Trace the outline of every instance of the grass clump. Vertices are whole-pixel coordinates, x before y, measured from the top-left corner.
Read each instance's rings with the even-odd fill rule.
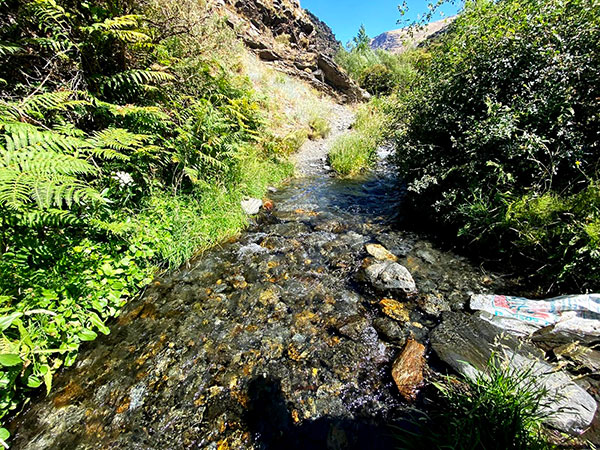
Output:
[[[485,370],[478,373],[471,378],[457,379],[453,377],[448,377],[435,384],[438,393],[434,410],[418,419],[416,431],[399,430],[398,439],[402,444],[399,448],[412,449],[430,448],[503,450],[508,449],[521,450],[557,448],[547,442],[542,423],[548,416],[545,407],[546,390],[538,385],[530,369],[512,369],[508,363],[493,355]]]
[[[331,126],[328,120],[323,117],[315,116],[310,119],[309,124],[310,129],[309,136],[310,139],[313,140],[326,138],[329,134],[331,130]]]
[[[374,141],[366,135],[358,132],[354,132],[342,136],[333,143],[329,156],[331,167],[339,174],[345,176],[353,176],[358,174],[371,165],[376,155],[376,145]]]
[[[370,167],[375,160],[377,147],[390,135],[390,119],[388,115],[389,104],[387,100],[375,98],[358,110],[352,132],[341,136],[333,143],[329,155],[329,161],[333,170],[342,176],[355,176]]]

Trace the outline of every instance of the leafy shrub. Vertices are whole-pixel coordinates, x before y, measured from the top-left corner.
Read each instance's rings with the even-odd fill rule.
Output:
[[[575,200],[580,193],[595,190],[599,150],[598,130],[599,126],[598,106],[600,75],[597,70],[600,54],[598,49],[600,10],[597,0],[510,1],[470,1],[439,44],[431,48],[431,57],[412,93],[405,93],[403,111],[407,118],[398,142],[402,173],[409,186],[409,198],[425,213],[423,205],[429,205],[428,215],[456,230],[487,253],[492,249],[514,257],[535,271],[541,269],[547,280],[578,285],[579,290],[597,287],[597,277],[591,277],[598,265],[598,247],[587,239],[586,227],[597,220],[597,204],[575,209]],[[529,211],[520,207],[526,198],[538,204]],[[547,214],[538,212],[549,207]]]
[[[398,55],[380,49],[374,50],[370,48],[368,36],[361,38],[361,30],[354,40],[354,44],[350,45],[348,49],[341,49],[336,56],[336,60],[359,85],[373,95],[387,95],[396,90],[406,91],[417,77],[417,68],[423,61],[421,50],[414,50]]]
[[[395,86],[395,82],[394,75],[389,68],[381,64],[376,64],[363,70],[360,76],[360,86],[372,94],[379,95],[387,95],[391,94]]]

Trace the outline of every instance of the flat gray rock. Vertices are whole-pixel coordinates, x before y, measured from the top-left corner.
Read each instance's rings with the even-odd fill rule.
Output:
[[[383,291],[390,291],[407,295],[411,295],[417,292],[415,281],[409,271],[404,266],[392,261],[386,261],[373,264],[364,269],[368,281],[377,289]]]
[[[474,378],[485,368],[493,352],[506,359],[513,368],[531,371],[538,385],[547,389],[548,394],[545,399],[547,403],[543,412],[551,414],[546,420],[547,424],[559,430],[573,434],[580,434],[589,426],[594,418],[597,407],[595,400],[583,389],[573,382],[570,376],[542,359],[541,351],[508,335],[502,333],[500,329],[476,317],[464,313],[448,312],[443,314],[443,322],[431,333],[431,344],[438,356],[455,370],[466,377]]]

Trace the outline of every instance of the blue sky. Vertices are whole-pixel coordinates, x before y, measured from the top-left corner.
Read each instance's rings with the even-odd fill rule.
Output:
[[[397,7],[403,0],[300,0],[301,6],[311,11],[332,28],[338,39],[344,44],[355,36],[361,24],[365,25],[368,36],[374,37],[386,31],[399,28],[397,22],[401,17]],[[416,19],[420,14],[427,13],[429,0],[407,0],[409,11],[403,18]],[[456,14],[458,7],[451,4],[445,4],[441,9],[447,16]],[[435,20],[442,17],[436,16]]]

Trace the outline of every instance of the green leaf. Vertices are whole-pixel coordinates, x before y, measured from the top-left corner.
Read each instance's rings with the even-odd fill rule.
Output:
[[[14,321],[16,319],[22,316],[24,314],[20,312],[15,312],[15,313],[5,316],[0,317],[0,331],[3,331],[10,327]]]
[[[15,354],[0,354],[0,365],[7,367],[10,367],[18,365],[22,363],[22,361],[19,355]]]
[[[0,428],[0,439],[4,441],[6,441],[10,436],[10,432],[5,428]]]
[[[38,387],[42,384],[42,380],[38,377],[34,375],[30,375],[27,379],[27,386],[32,388],[36,388]]]
[[[97,333],[92,330],[86,329],[78,333],[78,337],[83,341],[92,341],[96,339],[97,337]]]

